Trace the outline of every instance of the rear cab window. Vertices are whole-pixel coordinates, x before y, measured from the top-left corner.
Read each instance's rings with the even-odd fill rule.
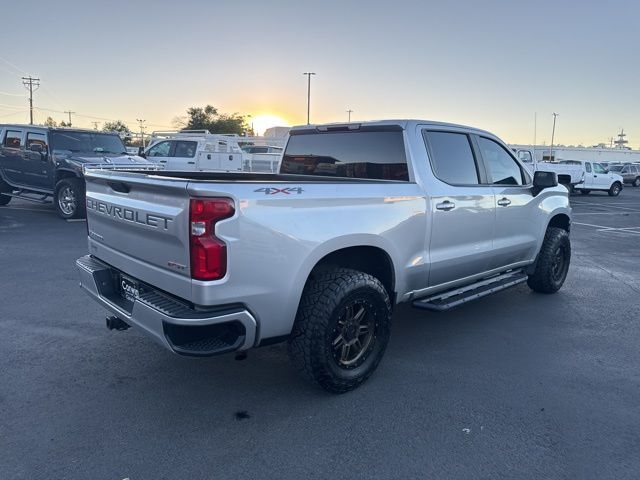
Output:
[[[284,153],[280,173],[378,180],[409,181],[408,169],[404,141],[403,132],[400,128],[391,126],[357,130],[320,132],[313,130],[292,131]]]
[[[22,146],[22,130],[17,130],[7,129],[4,136],[3,141],[3,145],[5,148],[20,149]]]
[[[429,157],[434,175],[445,183],[452,185],[480,185],[480,176],[478,166],[473,151],[469,135],[465,133],[424,130],[423,135],[429,149]]]

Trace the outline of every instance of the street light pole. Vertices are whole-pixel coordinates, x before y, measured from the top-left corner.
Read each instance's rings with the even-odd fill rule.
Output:
[[[351,113],[353,113],[353,110],[349,109],[347,110],[348,116],[348,123],[352,122],[351,121]]]
[[[308,82],[307,103],[307,125],[311,124],[310,123],[310,94],[311,76],[317,74],[314,72],[306,72],[302,74],[308,76]]]
[[[559,114],[555,113],[553,113],[553,118],[554,116],[553,123],[552,136],[550,148],[549,160],[553,162],[553,155],[554,137],[555,133],[556,119]]]

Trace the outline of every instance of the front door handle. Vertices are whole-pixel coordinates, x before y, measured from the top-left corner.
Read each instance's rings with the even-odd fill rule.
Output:
[[[507,198],[505,197],[497,201],[497,204],[501,206],[507,206],[511,204],[511,201]]]
[[[455,204],[452,202],[448,200],[445,201],[441,203],[437,204],[436,205],[436,209],[444,211],[448,211],[454,208],[455,208]]]

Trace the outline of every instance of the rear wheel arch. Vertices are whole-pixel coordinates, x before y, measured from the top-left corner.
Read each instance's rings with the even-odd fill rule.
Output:
[[[313,276],[320,272],[333,268],[345,268],[366,273],[378,279],[385,288],[393,304],[395,303],[395,296],[396,276],[393,261],[387,251],[379,247],[373,246],[361,245],[338,249],[326,254],[317,261],[307,276],[305,283],[305,288]]]

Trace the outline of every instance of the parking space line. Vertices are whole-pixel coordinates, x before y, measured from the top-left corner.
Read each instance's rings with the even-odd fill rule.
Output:
[[[10,207],[8,208],[0,209],[0,212],[5,211],[13,211],[20,210],[24,211],[45,212],[52,212],[52,210],[48,209],[43,209],[45,208],[40,209],[24,207]]]
[[[626,212],[573,212],[572,214],[573,216],[580,215],[623,215],[627,216],[629,215],[640,214],[640,211],[636,212],[628,212],[624,211]]]
[[[640,235],[639,227],[608,227],[604,226],[580,222],[572,222],[573,225],[578,225],[591,227],[596,228],[598,232],[617,233],[625,235],[629,234],[631,236]]]
[[[585,205],[598,207],[605,208],[621,209],[626,211],[639,212],[640,212],[640,210],[639,209],[626,207],[619,205],[605,205],[597,203],[589,202],[570,202],[576,205]]]

